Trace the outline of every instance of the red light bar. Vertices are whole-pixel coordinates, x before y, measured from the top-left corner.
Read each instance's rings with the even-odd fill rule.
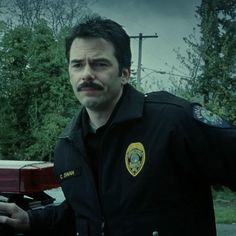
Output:
[[[57,180],[53,173],[53,163],[48,162],[26,161],[12,161],[0,160],[0,192],[11,193],[29,193],[40,192],[49,189],[59,187]]]

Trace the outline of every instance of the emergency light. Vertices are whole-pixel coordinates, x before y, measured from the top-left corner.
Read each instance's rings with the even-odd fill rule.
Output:
[[[28,161],[18,161],[4,160],[0,160],[0,193],[32,193],[41,192],[45,190],[55,188],[59,186],[56,178],[53,173],[53,163],[48,162]]]

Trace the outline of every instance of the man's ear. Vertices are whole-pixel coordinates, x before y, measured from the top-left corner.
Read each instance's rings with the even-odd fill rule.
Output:
[[[124,68],[123,70],[122,68],[121,82],[123,85],[128,83],[130,76],[130,70],[126,68]]]

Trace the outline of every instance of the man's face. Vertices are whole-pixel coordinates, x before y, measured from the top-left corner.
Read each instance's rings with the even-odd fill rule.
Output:
[[[75,95],[83,106],[84,105],[87,109],[95,111],[108,111],[112,109],[122,94],[123,85],[128,82],[129,74],[128,69],[124,69],[121,76],[119,73],[119,65],[115,55],[115,49],[111,43],[101,38],[76,38],[73,42],[70,50],[69,73],[70,79]]]

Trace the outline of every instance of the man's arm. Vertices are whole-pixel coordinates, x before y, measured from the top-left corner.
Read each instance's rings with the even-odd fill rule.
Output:
[[[179,114],[180,119],[178,125],[176,125],[175,141],[173,144],[173,151],[177,153],[183,153],[175,159],[182,169],[183,167],[185,172],[203,179],[210,185],[224,185],[236,191],[236,160],[235,156],[236,150],[236,128],[220,117],[197,105],[195,105],[187,109],[188,113]]]
[[[13,203],[0,203],[0,212],[2,212],[2,216],[0,213],[0,223],[9,225],[9,226],[14,228],[18,232],[29,233],[29,235],[50,235],[55,234],[59,236],[64,236],[75,235],[75,220],[74,215],[72,210],[69,206],[65,200],[64,202],[59,205],[46,207],[42,209],[33,210],[25,211]]]
[[[16,231],[23,232],[29,231],[30,227],[30,224],[29,217],[28,213],[19,207],[14,203],[1,203],[0,201],[0,223],[5,224],[15,229]]]
[[[65,201],[60,204],[61,205],[53,206],[49,206],[43,209],[34,210],[30,210],[28,211],[30,226],[30,230],[33,235],[35,235],[35,233],[52,233],[60,236],[62,235],[64,236],[75,235],[75,219],[73,211],[66,201]]]

